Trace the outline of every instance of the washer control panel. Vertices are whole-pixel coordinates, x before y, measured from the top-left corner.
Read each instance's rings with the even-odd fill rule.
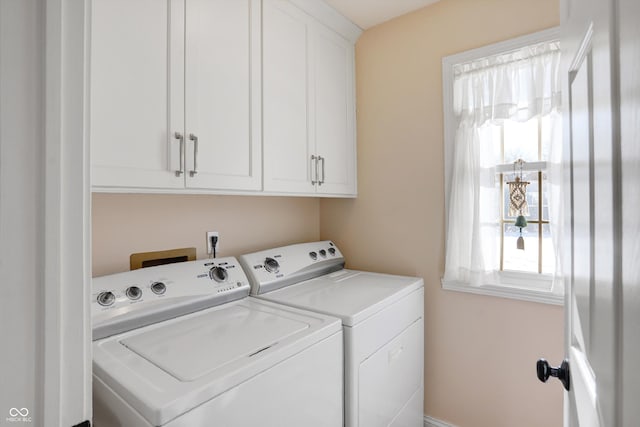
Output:
[[[127,324],[137,327],[174,317],[248,296],[250,288],[249,282],[237,259],[233,257],[192,261],[145,268],[96,278],[92,279],[92,318],[94,330],[94,340],[131,329]]]
[[[344,264],[344,258],[335,244],[330,241],[315,242],[298,244],[271,249],[243,255],[239,259],[249,278],[251,285],[251,295],[257,295],[287,286],[343,268]]]

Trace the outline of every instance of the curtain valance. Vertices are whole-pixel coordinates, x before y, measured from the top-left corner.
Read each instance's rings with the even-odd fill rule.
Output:
[[[506,54],[458,65],[454,68],[453,103],[454,114],[459,124],[464,123],[480,126],[488,120],[499,121],[506,119],[525,121],[539,114],[548,114],[560,106],[560,82],[558,81],[560,61],[560,50],[553,44],[545,44]]]

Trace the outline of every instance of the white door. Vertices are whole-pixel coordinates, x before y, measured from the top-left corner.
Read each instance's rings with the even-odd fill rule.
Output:
[[[565,124],[569,139],[565,142],[565,156],[570,187],[566,227],[568,231],[565,271],[568,282],[566,321],[568,328],[566,350],[571,366],[571,385],[568,402],[570,426],[615,426],[615,334],[614,309],[616,289],[614,285],[613,187],[612,138],[612,76],[610,72],[611,58],[609,44],[610,29],[608,23],[610,1],[604,1],[599,12],[595,4],[587,3],[581,6],[573,3],[565,26],[567,36],[563,43],[568,85],[566,93],[568,118]]]
[[[184,177],[174,172],[180,170],[180,138],[184,127],[184,0],[93,0],[91,4],[90,35],[90,130],[92,186],[99,187],[184,188]]]
[[[637,242],[640,232],[637,210],[640,206],[638,170],[640,155],[638,147],[640,91],[638,87],[639,43],[637,24],[640,15],[636,0],[608,0],[590,1],[566,0],[563,4],[563,47],[565,85],[563,93],[566,114],[565,127],[565,180],[567,184],[566,235],[563,267],[567,281],[566,314],[566,352],[571,371],[570,390],[567,396],[565,426],[595,427],[636,426],[640,413],[637,402],[639,379],[634,361],[640,358],[638,327],[640,323],[639,267],[640,251]],[[617,5],[623,5],[628,12],[618,14]],[[627,52],[618,49],[619,44],[632,48]],[[617,25],[620,18],[629,24],[625,27]],[[630,71],[620,66],[629,62]],[[623,27],[634,36],[621,32]]]
[[[356,194],[355,123],[354,67],[354,49],[353,44],[336,33],[321,26],[314,26],[312,52],[313,56],[314,98],[315,124],[314,142],[317,154],[320,158],[317,193],[334,194]]]
[[[262,174],[261,163],[261,141],[260,4],[260,0],[186,0],[185,102],[186,156],[186,187],[209,189],[260,190]]]
[[[640,418],[640,370],[637,365],[640,357],[640,170],[640,2],[636,0],[618,0],[618,40],[620,88],[620,188],[622,203],[618,211],[620,216],[621,254],[619,259],[621,271],[620,279],[622,292],[619,323],[623,326],[619,336],[622,342],[620,386],[623,395],[620,401],[622,413],[619,425],[626,426],[638,425]]]
[[[573,386],[569,393],[571,409],[578,417],[572,417],[571,425],[594,426],[614,424],[603,422],[605,407],[611,412],[613,385],[610,381],[598,384],[598,379],[605,375],[610,380],[616,378],[612,371],[615,354],[614,341],[613,302],[613,230],[611,218],[613,207],[612,186],[610,123],[602,123],[604,132],[599,135],[594,126],[594,72],[594,56],[592,40],[585,40],[584,56],[578,59],[574,67],[570,72],[569,105],[570,119],[570,178],[572,182],[571,193],[572,202],[571,207],[572,216],[567,225],[571,225],[571,264],[566,266],[571,283],[567,306],[567,322],[570,327],[568,339],[568,355],[571,362]],[[600,361],[599,365],[595,365],[596,356]],[[610,110],[608,106],[604,106],[605,111]],[[600,162],[596,160],[599,154]]]

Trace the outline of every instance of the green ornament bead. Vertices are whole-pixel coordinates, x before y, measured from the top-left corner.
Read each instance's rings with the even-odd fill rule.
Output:
[[[516,218],[515,226],[518,227],[522,228],[527,226],[527,222],[526,218],[522,215],[521,215]]]

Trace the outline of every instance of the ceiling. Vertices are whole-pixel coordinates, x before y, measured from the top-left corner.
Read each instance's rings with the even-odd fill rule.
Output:
[[[396,17],[421,8],[434,3],[439,0],[325,0],[326,2],[361,28],[366,29]]]

